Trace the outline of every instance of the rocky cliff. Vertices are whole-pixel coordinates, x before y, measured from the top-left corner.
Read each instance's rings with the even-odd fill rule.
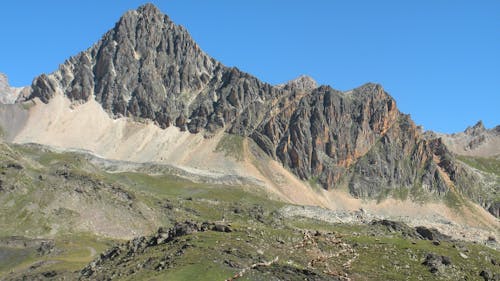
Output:
[[[422,189],[434,194],[445,195],[451,190],[458,190],[466,194],[471,177],[461,169],[440,139],[425,139],[409,117],[399,112],[395,102],[380,85],[370,83],[348,92],[340,92],[328,86],[319,86],[311,78],[301,77],[283,85],[273,86],[235,68],[226,67],[203,52],[183,27],[176,25],[153,5],[148,4],[127,13],[91,48],[69,59],[54,74],[37,76],[31,87],[33,92],[26,99],[38,98],[46,104],[60,91],[76,104],[95,99],[113,118],[124,117],[151,119],[161,128],[176,126],[193,134],[201,133],[208,137],[220,130],[250,138],[264,151],[302,179],[317,183],[326,189],[345,187],[355,196],[373,198],[392,190]]]
[[[5,74],[1,73],[0,74],[0,103],[3,104],[13,104],[17,99],[19,95],[21,95],[30,90],[27,88],[15,88],[11,87],[9,83],[8,78]]]
[[[482,121],[478,121],[474,126],[469,126],[462,132],[451,134],[445,134],[429,131],[425,133],[425,136],[429,138],[435,138],[439,137],[442,138],[446,145],[455,153],[460,155],[485,157],[496,156],[500,156],[500,125],[490,129],[486,129]]]

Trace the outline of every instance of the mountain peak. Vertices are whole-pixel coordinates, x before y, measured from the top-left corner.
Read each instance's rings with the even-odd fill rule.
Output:
[[[0,95],[1,95],[8,91],[10,88],[7,76],[3,73],[0,73]]]
[[[296,78],[289,81],[283,84],[277,85],[277,87],[281,88],[285,88],[295,90],[300,90],[309,91],[317,88],[318,86],[317,82],[311,77],[306,75],[301,75]]]
[[[0,73],[0,103],[6,104],[10,104],[14,103],[20,94],[26,94],[26,91],[22,92],[24,88],[20,87],[21,88],[12,87],[10,86],[7,75],[3,73]]]
[[[7,75],[4,75],[6,74],[0,72],[0,85],[7,85],[8,87],[9,83],[8,85],[8,80]]]
[[[47,103],[58,86],[73,101],[87,101],[92,98],[99,102],[104,109],[115,116],[138,116],[154,120],[162,127],[168,127],[185,108],[178,96],[184,94],[189,98],[198,94],[214,75],[214,71],[220,64],[203,52],[185,29],[174,23],[153,4],[146,4],[124,14],[112,29],[107,32],[94,46],[70,59],[53,75],[39,76],[34,81],[30,98],[38,97],[43,102]]]
[[[144,14],[156,14],[163,15],[163,14],[154,4],[150,3],[147,3],[142,5],[137,8],[137,12]]]
[[[349,191],[355,197],[376,197],[389,187],[410,188],[419,183],[440,194],[445,194],[448,185],[444,179],[435,177],[439,164],[447,161],[439,161],[430,166],[428,162],[438,153],[442,160],[449,156],[441,141],[422,142],[416,128],[410,117],[400,113],[395,102],[379,84],[369,83],[352,90],[353,95],[347,95],[328,86],[319,87],[312,77],[303,75],[284,84],[274,87],[236,68],[228,68],[203,52],[185,29],[172,22],[151,3],[125,14],[114,27],[89,49],[68,60],[53,74],[41,75],[34,80],[30,99],[37,98],[46,103],[57,93],[61,93],[77,104],[94,99],[112,117],[130,117],[150,120],[161,128],[172,126],[191,133],[202,133],[209,138],[222,130],[230,134],[251,138],[268,156],[279,161],[299,178],[306,180],[314,178],[327,190],[341,184],[340,179],[350,178]],[[397,164],[402,157],[413,160],[411,166]],[[446,167],[446,172],[454,173],[453,167]],[[458,188],[463,188],[460,183],[465,181],[455,183]]]
[[[464,132],[465,134],[474,136],[478,135],[482,133],[486,130],[482,121],[483,120],[479,120],[474,126],[470,127],[467,128]]]
[[[152,4],[148,3],[141,6],[134,10],[127,11],[120,19],[115,27],[117,31],[124,26],[127,33],[134,33],[133,29],[129,29],[129,28],[142,26],[147,27],[151,27],[157,26],[166,27],[174,24],[167,15],[162,12],[159,8]],[[154,35],[153,33],[150,35]],[[151,31],[154,32],[154,30]]]

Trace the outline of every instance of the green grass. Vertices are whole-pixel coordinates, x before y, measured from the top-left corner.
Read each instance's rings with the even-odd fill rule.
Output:
[[[0,248],[0,251],[4,251],[9,253],[9,257],[8,261],[0,263],[0,275],[8,273],[12,271],[16,272],[25,270],[35,263],[44,262],[48,264],[40,269],[43,271],[48,271],[52,270],[61,271],[74,271],[79,270],[91,261],[98,255],[112,245],[113,240],[107,239],[90,234],[82,233],[76,233],[76,234],[61,236],[54,238],[56,249],[54,253],[44,256],[39,255],[36,251],[36,247],[14,249],[16,248]]]
[[[28,260],[33,259],[34,253],[34,249],[21,249],[4,247],[0,247],[0,274],[9,272],[12,269],[19,265]]]
[[[224,135],[219,142],[216,147],[216,151],[219,152],[223,152],[227,156],[233,157],[235,159],[240,161],[244,159],[244,146],[243,148],[244,137],[238,136],[239,135],[228,134],[224,134]]]
[[[416,183],[409,191],[410,198],[414,201],[419,203],[422,204],[429,202],[432,198],[430,194],[426,192],[420,183]]]
[[[499,159],[491,158],[477,157],[465,156],[457,156],[458,159],[463,162],[470,166],[482,171],[494,174],[498,176],[500,176],[500,161]]]
[[[130,269],[149,260],[153,261],[143,270],[134,270],[134,274],[124,275],[116,280],[195,280],[202,276],[206,280],[225,280],[243,268],[260,261],[269,261],[278,256],[278,262],[271,268],[267,268],[262,271],[249,269],[241,280],[267,280],[269,276],[280,277],[273,274],[287,274],[285,268],[295,268],[300,271],[305,270],[320,274],[327,270],[347,273],[354,280],[437,280],[458,280],[464,276],[469,280],[478,280],[478,275],[481,270],[488,269],[494,272],[495,268],[488,260],[492,258],[499,259],[500,255],[497,251],[476,244],[461,242],[456,243],[443,241],[439,246],[433,245],[431,241],[403,238],[401,233],[389,232],[378,226],[339,224],[327,224],[323,222],[305,219],[289,219],[280,227],[267,224],[234,222],[232,234],[209,231],[180,237],[168,244],[148,248],[142,253],[137,254],[133,261],[113,261],[109,268],[118,268],[114,263],[120,264],[120,268]],[[429,252],[449,257],[454,265],[444,269],[444,273],[437,275],[433,274],[422,263]],[[315,237],[315,243],[302,244],[304,231],[314,232],[319,229],[323,233]],[[169,269],[158,271],[154,269],[157,263],[165,256],[172,257]],[[327,255],[326,259],[311,268],[310,260],[321,255]],[[352,257],[354,261],[351,268],[345,270],[342,265]],[[463,247],[467,248],[467,260],[459,255]],[[348,244],[358,255],[343,251],[347,246]],[[227,261],[237,265],[236,269],[229,267]],[[265,275],[266,270],[275,270],[269,275]]]
[[[439,246],[432,245],[430,241],[406,239],[399,233],[390,233],[382,228],[368,225],[333,224],[306,218],[283,218],[274,213],[285,204],[272,200],[263,192],[256,187],[232,186],[196,183],[173,175],[149,175],[142,173],[108,173],[99,170],[77,154],[44,152],[35,148],[16,146],[7,158],[9,162],[20,154],[31,157],[24,162],[22,171],[5,170],[10,181],[17,183],[23,188],[8,195],[0,194],[0,237],[31,231],[32,236],[46,236],[51,232],[51,215],[27,211],[24,207],[34,202],[43,205],[58,199],[57,195],[66,188],[72,189],[67,180],[54,176],[48,176],[42,181],[37,179],[39,174],[49,174],[60,168],[69,169],[77,183],[89,181],[102,183],[90,200],[109,200],[109,190],[102,187],[108,185],[122,189],[132,195],[135,201],[122,210],[127,211],[142,203],[155,212],[155,223],[169,227],[174,221],[193,220],[198,222],[225,220],[230,222],[233,232],[225,233],[210,231],[183,236],[168,244],[148,248],[143,252],[135,254],[134,258],[119,265],[110,263],[110,270],[120,271],[125,274],[115,280],[197,280],[201,276],[206,280],[225,280],[243,268],[257,262],[268,261],[278,256],[280,260],[271,267],[261,270],[250,270],[241,280],[266,280],[274,274],[286,274],[287,270],[299,272],[309,270],[321,275],[326,270],[344,270],[342,265],[353,253],[326,259],[325,263],[312,268],[308,264],[317,254],[337,254],[347,247],[354,248],[359,255],[346,272],[355,280],[432,280],[436,278],[422,263],[427,253],[431,252],[450,257],[458,272],[470,280],[478,279],[478,272],[486,268],[492,271],[496,269],[485,257],[500,259],[499,253],[481,245],[463,243],[468,249],[469,260],[460,257],[458,249],[450,242],[444,242]],[[90,254],[92,248],[99,254],[120,241],[67,229],[52,236],[55,241],[57,251],[47,256],[38,256],[34,249],[9,250],[9,262],[0,261],[0,276],[11,270],[24,273],[34,262],[51,261],[34,272],[54,271],[72,274],[80,270],[94,258]],[[380,199],[390,196],[403,200],[409,197],[427,200],[429,195],[419,186],[412,189],[387,189]],[[243,145],[242,139],[225,136],[219,145],[228,153]],[[452,207],[461,207],[463,198],[450,191],[444,199]],[[316,229],[323,233],[315,238],[315,243],[300,246],[305,232],[315,233]],[[160,260],[171,256],[170,268],[159,271],[154,268]],[[442,280],[459,280],[455,272],[450,271]],[[62,217],[56,219],[67,222],[72,213],[62,210]],[[137,267],[138,262],[145,263],[149,259],[153,260],[150,266],[142,269]],[[328,237],[340,238],[341,243],[331,242]],[[239,266],[235,267],[228,266],[231,262]],[[311,184],[318,180],[313,178]]]
[[[486,267],[495,270],[493,265],[490,267],[484,260],[486,256],[499,258],[499,253],[491,249],[486,248],[471,244],[467,245],[469,252],[465,253],[470,257],[467,259],[461,257],[457,248],[453,247],[453,243],[449,242],[441,242],[440,246],[433,245],[431,241],[423,240],[418,240],[412,241],[398,237],[379,237],[362,236],[349,238],[352,242],[356,242],[359,248],[363,248],[364,252],[353,265],[352,271],[361,276],[370,276],[369,280],[433,280],[437,277],[429,272],[428,268],[422,265],[423,260],[427,253],[434,253],[449,257],[455,267],[462,269],[458,276],[463,276],[470,280],[476,280],[480,271]],[[449,275],[444,280],[454,280],[455,276],[453,270],[447,268],[445,271]]]
[[[79,270],[112,245],[116,241],[114,240],[101,237],[88,233],[76,233],[76,234],[60,236],[55,239],[56,247],[62,251],[54,256],[47,257],[47,259],[53,260],[58,262],[47,268],[51,270],[68,270],[70,271]]]
[[[401,187],[400,188],[396,188],[392,190],[391,194],[393,198],[403,201],[407,200],[409,196],[410,192],[409,188]]]
[[[29,101],[21,103],[21,107],[25,110],[28,110],[34,106],[35,106],[35,103],[32,101]]]
[[[319,192],[323,190],[323,188],[319,180],[318,176],[312,176],[308,181],[310,187],[317,192]]]
[[[453,209],[455,209],[457,210],[466,205],[466,202],[464,198],[459,194],[452,190],[450,190],[445,194],[444,199],[444,201],[447,206]]]

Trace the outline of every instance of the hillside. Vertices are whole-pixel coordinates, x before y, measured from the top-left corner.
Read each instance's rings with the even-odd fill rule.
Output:
[[[332,211],[316,207],[303,207],[269,199],[265,192],[255,187],[237,185],[197,183],[186,179],[189,175],[174,175],[183,172],[172,167],[103,160],[91,155],[72,152],[58,153],[37,145],[1,145],[0,234],[0,280],[74,280],[79,278],[83,280],[185,280],[205,276],[205,280],[225,280],[240,274],[242,280],[345,280],[349,278],[356,280],[376,280],[399,279],[409,275],[414,280],[426,279],[455,280],[460,277],[478,281],[482,272],[492,275],[498,271],[498,242],[494,239],[498,231],[456,224],[437,214],[419,219],[409,217],[377,215],[363,210],[349,211]],[[387,254],[380,257],[380,251]]]
[[[176,24],[151,3],[125,13],[94,45],[65,61],[55,72],[36,76],[31,85],[20,90],[9,87],[6,77],[0,75],[0,280],[196,280],[202,275],[208,280],[496,280],[500,277],[500,196],[500,162],[498,154],[498,128],[487,130],[481,122],[462,133],[449,135],[422,131],[379,84],[367,83],[349,91],[339,91],[327,85],[320,85],[309,76],[301,76],[281,85],[271,85],[235,67],[228,67],[206,54],[183,27]]]
[[[29,93],[29,88],[14,88],[9,85],[9,82],[7,77],[4,73],[0,73],[0,104],[13,104],[18,98],[18,97]]]
[[[380,85],[369,83],[347,92],[340,92],[328,86],[319,86],[310,78],[300,78],[284,85],[272,86],[233,67],[226,67],[203,52],[184,28],[175,24],[154,6],[149,4],[127,13],[91,48],[69,59],[54,73],[35,78],[29,94],[18,100],[26,110],[17,115],[29,114],[28,118],[19,117],[14,129],[6,131],[14,143],[39,143],[59,148],[87,150],[104,158],[140,162],[154,162],[175,165],[188,170],[244,177],[259,181],[283,197],[294,191],[298,194],[309,194],[303,182],[313,183],[327,191],[346,190],[354,197],[372,199],[409,194],[414,199],[424,193],[442,198],[484,193],[490,198],[491,189],[477,184],[475,175],[458,162],[439,139],[426,139],[409,117],[398,110],[395,102]],[[224,132],[256,145],[258,149],[247,149],[245,158],[235,160],[212,153]],[[327,206],[333,205],[329,198],[314,199],[307,195],[303,201],[300,195],[285,199],[295,202]],[[253,161],[261,150],[273,165]],[[471,196],[475,201],[487,209],[496,202],[475,199],[481,196]],[[1,127],[12,125],[4,120]]]
[[[482,121],[478,121],[475,125],[467,128],[462,132],[451,134],[446,134],[433,132],[431,131],[425,133],[430,138],[435,138],[439,137],[442,138],[446,145],[453,153],[464,156],[489,157],[496,157],[500,156],[500,126],[494,127],[496,128],[486,129]]]

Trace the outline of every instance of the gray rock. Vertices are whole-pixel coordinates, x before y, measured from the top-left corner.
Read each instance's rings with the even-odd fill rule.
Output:
[[[55,248],[55,244],[53,240],[46,240],[48,241],[43,241],[41,242],[39,247],[36,250],[39,255],[47,255],[53,252]]]
[[[383,226],[389,230],[391,232],[400,232],[403,236],[413,238],[418,238],[418,235],[415,230],[404,223],[390,220],[382,219],[384,220],[374,220],[369,224],[374,225],[379,225]]]
[[[432,228],[428,228],[423,226],[419,226],[415,228],[416,232],[423,238],[429,240],[450,241],[451,237],[441,233],[436,229]]]
[[[500,279],[500,274],[494,274],[488,269],[484,269],[486,270],[482,270],[479,274],[479,276],[483,277],[484,281],[499,281]]]
[[[190,221],[186,221],[184,222],[177,222],[172,229],[169,230],[169,237],[172,238],[191,234],[200,230],[200,226],[196,223]]]
[[[410,117],[399,112],[393,98],[378,84],[368,83],[349,92],[341,92],[327,86],[319,86],[311,78],[303,76],[284,85],[272,86],[236,68],[226,67],[203,52],[183,27],[176,25],[151,4],[147,4],[134,11],[129,11],[93,47],[69,59],[54,74],[38,76],[34,81],[29,99],[38,98],[47,103],[58,88],[76,104],[94,98],[113,117],[127,116],[152,120],[163,129],[172,125],[194,133],[203,132],[207,137],[219,130],[251,138],[266,153],[304,180],[313,179],[327,190],[346,183],[352,195],[364,198],[374,198],[393,190],[409,190],[416,187],[437,196],[443,196],[449,192],[447,178],[465,194],[475,179],[456,165],[453,156],[439,139],[424,139]]]
[[[424,265],[428,267],[430,272],[435,274],[439,272],[443,272],[444,270],[447,266],[451,266],[451,259],[448,257],[444,256],[440,256],[436,254],[432,253],[428,253],[423,264]]]
[[[216,222],[212,229],[213,230],[219,232],[231,232],[233,231],[229,224],[222,223],[218,222],[217,224]]]
[[[8,78],[5,74],[1,73],[0,74],[0,104],[13,104],[17,100],[19,96],[26,94],[29,92],[29,88],[15,88],[11,87],[9,83]]]

